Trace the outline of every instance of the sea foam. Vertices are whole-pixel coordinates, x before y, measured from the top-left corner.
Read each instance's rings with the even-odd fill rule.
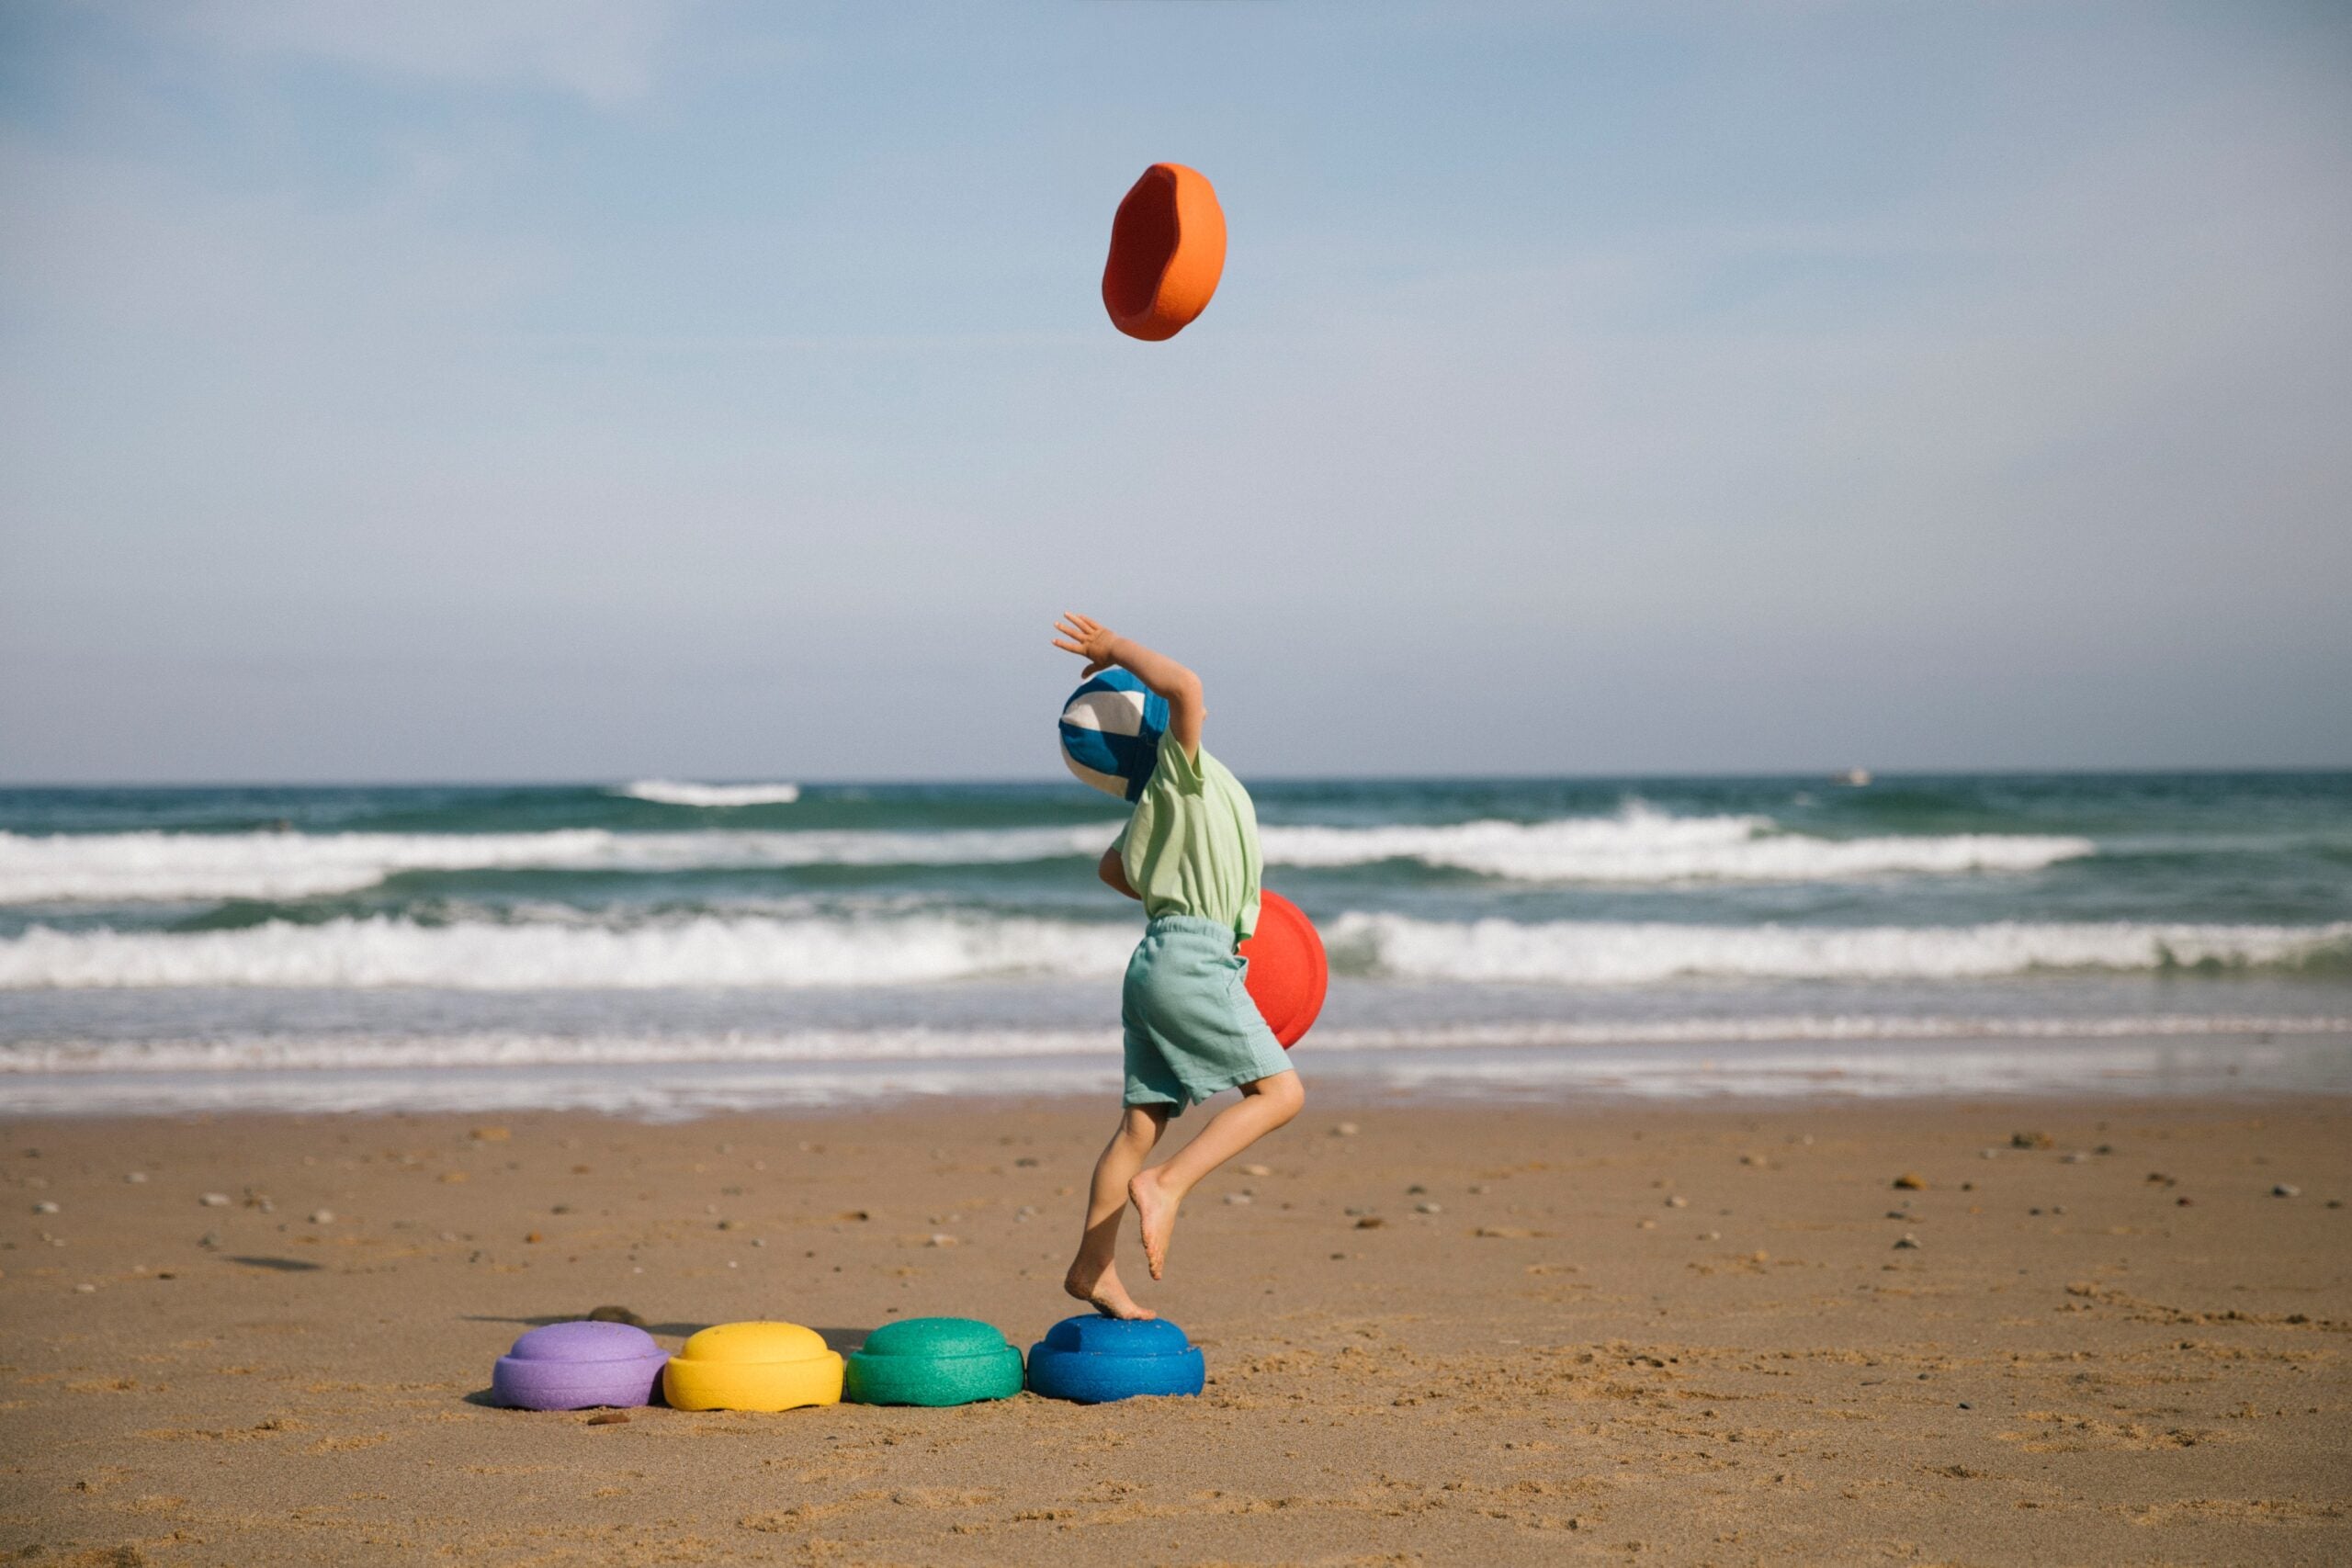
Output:
[[[1611,986],[1648,984],[1686,977],[1847,980],[1954,979],[2060,970],[2148,971],[2201,965],[2237,968],[2299,965],[2346,955],[2352,948],[2352,921],[2312,926],[2009,921],[1955,927],[1699,926],[1662,922],[1566,921],[1525,924],[1496,919],[1443,923],[1387,913],[1351,912],[1324,931],[1337,964],[1391,977],[1431,981]]]
[[[313,1033],[141,1041],[69,1040],[20,1042],[0,1050],[0,1076],[73,1073],[406,1072],[472,1068],[657,1066],[693,1064],[773,1065],[948,1061],[1117,1055],[1120,1032],[1115,1029],[879,1027],[644,1034],[549,1034],[506,1031],[435,1034]],[[1724,1043],[2013,1042],[2352,1035],[2352,1016],[2159,1013],[2077,1017],[1871,1014],[1805,1014],[1597,1021],[1534,1020],[1402,1029],[1323,1026],[1312,1035],[1315,1052],[1478,1052]]]
[[[358,891],[403,872],[535,868],[651,873],[703,868],[1012,863],[1098,853],[1110,834],[1103,827],[909,832],[867,830],[629,833],[587,829],[511,834],[133,833],[35,836],[0,832],[0,904],[230,898],[294,898]]]
[[[597,828],[498,834],[102,833],[37,836],[0,832],[0,904],[109,903],[218,898],[287,899],[356,892],[401,873],[535,868],[646,874],[695,869],[1011,863],[1098,855],[1115,829],[1100,822],[1057,827],[955,829],[721,830],[623,833]],[[1842,840],[1774,831],[1768,818],[1677,818],[1637,807],[1611,817],[1390,827],[1267,827],[1261,833],[1267,864],[1313,869],[1403,860],[1509,880],[1615,884],[1821,881],[1905,874],[1936,874],[2030,871],[2096,852],[2088,839],[2036,835],[1883,836]]]
[[[797,803],[801,792],[796,784],[710,784],[659,779],[639,780],[613,790],[614,795],[652,803],[700,808],[728,808]]]
[[[485,990],[789,987],[897,985],[1005,976],[1061,976],[1116,975],[1136,941],[1134,928],[1024,919],[987,919],[936,916],[868,919],[704,916],[629,926],[462,923],[431,926],[389,918],[341,919],[310,926],[277,921],[243,929],[176,933],[34,929],[0,944],[0,989],[240,987],[362,989],[399,987]]]
[[[1116,977],[1137,935],[1134,925],[970,915],[911,915],[670,917],[619,924],[460,922],[435,926],[383,917],[184,932],[32,929],[0,943],[0,989],[141,987],[432,987],[461,990],[742,988],[903,985],[1003,976]],[[1843,980],[1954,979],[2051,971],[2288,968],[2340,962],[2352,953],[2352,922],[2309,926],[2004,922],[1962,927],[1694,926],[1662,922],[1443,922],[1352,911],[1325,928],[1335,967],[1343,974],[1419,982],[1632,986],[1690,977]]]
[[[1713,881],[1801,882],[1888,874],[2030,871],[2097,852],[2091,840],[2072,836],[1972,834],[1932,836],[1882,836],[1840,840],[1777,832],[1770,818],[1756,816],[1676,817],[1636,805],[1611,817],[1563,818],[1529,823],[1492,820],[1446,825],[1363,828],[1278,827],[1262,830],[1267,863],[1313,868],[1403,859],[1515,880],[1631,884]]]

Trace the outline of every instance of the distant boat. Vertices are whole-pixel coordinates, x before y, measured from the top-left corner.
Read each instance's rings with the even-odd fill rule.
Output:
[[[1867,787],[1872,784],[1873,776],[1869,769],[1855,767],[1847,770],[1838,776],[1838,782],[1852,787]]]

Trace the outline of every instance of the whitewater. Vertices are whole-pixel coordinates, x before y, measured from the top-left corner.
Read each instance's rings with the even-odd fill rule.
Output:
[[[1101,1092],[1117,1080],[1119,984],[1140,916],[1092,874],[1122,815],[1076,784],[706,782],[651,773],[631,779],[554,785],[0,791],[0,1113],[574,1106],[654,1116],[907,1094]],[[1412,1094],[2061,1093],[2090,1082],[2132,1093],[2352,1091],[2352,776],[2339,774],[1885,775],[1865,789],[1816,779],[1293,781],[1250,778],[1261,818],[1265,878],[1317,920],[1333,961],[1329,1002],[1295,1059],[1313,1078]]]
[[[973,865],[1096,857],[1114,829],[1091,826],[979,830],[899,831],[730,830],[623,832],[591,828],[526,834],[198,834],[146,832],[35,837],[0,831],[0,904],[295,897],[359,891],[407,872],[501,869],[642,873],[823,866]],[[1675,818],[1644,808],[1607,817],[1525,823],[1488,820],[1450,825],[1376,827],[1267,826],[1261,835],[1267,865],[1322,869],[1407,861],[1513,880],[1636,884],[1712,880],[1796,883],[1893,874],[2032,870],[2097,852],[2092,841],[2075,836],[1972,834],[1834,840],[1779,831],[1768,818]]]
[[[541,923],[430,926],[381,917],[185,933],[59,931],[38,926],[0,945],[0,989],[101,987],[429,987],[489,990],[888,986],[999,976],[1117,977],[1136,939],[1134,925],[934,915],[891,918],[697,917],[609,927]],[[1348,911],[1324,931],[1335,968],[1343,976],[1470,984],[1513,982],[1566,987],[1631,986],[1679,978],[1944,980],[2070,970],[2275,969],[2352,957],[2352,921],[2310,927],[2007,922],[1956,928],[1707,927],[1657,922],[1442,922]]]

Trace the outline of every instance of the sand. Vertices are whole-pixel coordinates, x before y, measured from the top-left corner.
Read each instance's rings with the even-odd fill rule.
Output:
[[[844,1406],[763,1416],[639,1409],[620,1424],[490,1407],[491,1362],[527,1325],[624,1303],[670,1344],[706,1323],[769,1315],[817,1325],[841,1348],[894,1316],[984,1316],[1025,1346],[1075,1306],[1058,1293],[1083,1179],[1111,1116],[1067,1102],[638,1124],[585,1116],[0,1122],[0,1559],[71,1563],[1252,1562],[2328,1562],[2352,1560],[2352,1105],[2164,1104],[1431,1111],[1325,1099],[1187,1206],[1166,1282],[1143,1292],[1207,1348],[1205,1395],[1085,1408],[1035,1398],[940,1411]]]

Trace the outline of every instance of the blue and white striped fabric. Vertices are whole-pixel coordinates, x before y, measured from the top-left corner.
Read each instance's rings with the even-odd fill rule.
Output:
[[[1091,786],[1129,802],[1138,799],[1155,767],[1159,742],[1170,719],[1167,701],[1149,692],[1136,675],[1115,666],[1086,681],[1071,696],[1060,716],[1059,732],[1065,761],[1074,775]]]

